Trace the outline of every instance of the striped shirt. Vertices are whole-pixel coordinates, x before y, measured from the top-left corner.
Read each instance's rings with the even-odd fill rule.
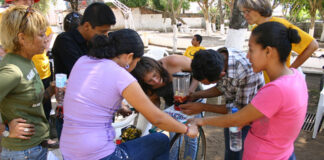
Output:
[[[219,91],[222,92],[226,100],[226,107],[229,108],[235,106],[241,108],[250,103],[250,102],[257,92],[264,84],[264,80],[262,72],[256,73],[253,72],[252,65],[246,57],[246,53],[232,49],[228,48],[229,55],[228,56],[228,66],[226,75],[218,81],[216,86]]]

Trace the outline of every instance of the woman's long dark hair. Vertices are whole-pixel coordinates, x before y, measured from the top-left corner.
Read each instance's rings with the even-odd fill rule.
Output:
[[[92,39],[89,44],[90,50],[88,53],[88,56],[100,59],[111,59],[125,53],[127,54],[131,53],[135,53],[134,54],[133,58],[142,57],[144,53],[144,46],[142,41],[140,37],[136,31],[129,29],[122,29],[117,31],[109,33],[108,37],[104,35],[97,35],[93,38]]]
[[[135,68],[131,73],[138,81],[141,86],[145,92],[146,94],[152,93],[153,89],[152,86],[149,85],[144,82],[144,78],[146,74],[150,72],[155,71],[160,74],[161,77],[164,83],[169,83],[171,80],[171,78],[168,72],[162,65],[160,62],[153,59],[152,58],[143,56],[139,62],[137,64]]]

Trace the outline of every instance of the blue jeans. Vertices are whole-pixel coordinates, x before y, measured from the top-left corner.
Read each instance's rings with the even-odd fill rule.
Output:
[[[178,159],[179,149],[179,141],[182,142],[183,137],[184,137],[185,141],[185,149],[184,154],[183,156],[185,160],[188,156],[189,157],[193,160],[195,160],[197,155],[198,145],[197,147],[198,142],[198,138],[191,138],[185,135],[185,136],[181,136],[178,140],[176,140],[170,151],[170,155],[169,160],[176,160]],[[170,132],[170,139],[172,139],[175,135],[175,133],[174,132]],[[202,116],[202,114],[198,114],[194,117],[197,118],[201,118]],[[181,145],[182,143],[180,143],[180,147]]]
[[[60,118],[56,117],[56,126],[57,136],[60,141],[60,139],[61,135],[63,126],[63,122],[64,122],[63,118]]]
[[[153,133],[148,135],[134,140],[128,141],[117,146],[114,152],[106,157],[105,157],[100,160],[168,160],[169,154],[169,139],[165,134],[161,133]]]
[[[246,126],[242,128],[242,150],[237,152],[234,152],[230,150],[230,145],[229,140],[230,142],[229,134],[229,130],[228,128],[224,128],[225,145],[225,158],[223,159],[228,160],[241,160],[243,156],[244,146],[244,141],[247,135],[250,128],[250,126]]]
[[[288,160],[296,160],[296,155],[295,157],[294,151]]]
[[[43,148],[41,145],[37,145],[37,146],[25,150],[19,151],[11,150],[3,147],[2,149],[1,156],[1,160],[46,160],[47,156],[47,148]]]

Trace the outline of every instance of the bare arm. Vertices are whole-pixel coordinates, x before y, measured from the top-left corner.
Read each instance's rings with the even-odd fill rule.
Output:
[[[318,44],[316,40],[313,40],[303,52],[299,55],[298,56],[296,59],[291,65],[292,68],[297,68],[301,66],[312,54],[314,52],[319,48]]]
[[[217,105],[201,103],[196,102],[194,103],[189,103],[180,105],[181,111],[184,113],[189,115],[201,113],[203,111],[211,112],[215,113],[226,114],[227,112],[227,110],[226,105]]]
[[[263,117],[264,115],[259,111],[251,104],[249,104],[240,110],[236,113],[232,114],[228,114],[221,116],[205,117],[207,118],[192,119],[191,118],[190,123],[194,123],[200,126],[209,125],[213,126],[224,127],[224,128],[233,126],[242,127],[258,119]]]
[[[137,82],[133,82],[125,89],[124,90],[122,94],[125,99],[138,111],[144,115],[144,117],[154,125],[161,129],[173,132],[184,133],[186,132],[187,127],[183,124],[177,121],[167,114],[162,111],[153,104],[145,94],[138,83]]]
[[[195,92],[190,95],[190,99],[208,98],[215,97],[222,95],[222,93],[215,87],[213,87],[206,90],[203,90]]]

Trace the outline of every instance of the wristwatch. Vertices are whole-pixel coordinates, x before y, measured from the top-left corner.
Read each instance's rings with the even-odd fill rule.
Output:
[[[8,137],[10,132],[9,133],[9,129],[7,125],[6,124],[5,131],[2,132],[2,136],[4,137]]]

